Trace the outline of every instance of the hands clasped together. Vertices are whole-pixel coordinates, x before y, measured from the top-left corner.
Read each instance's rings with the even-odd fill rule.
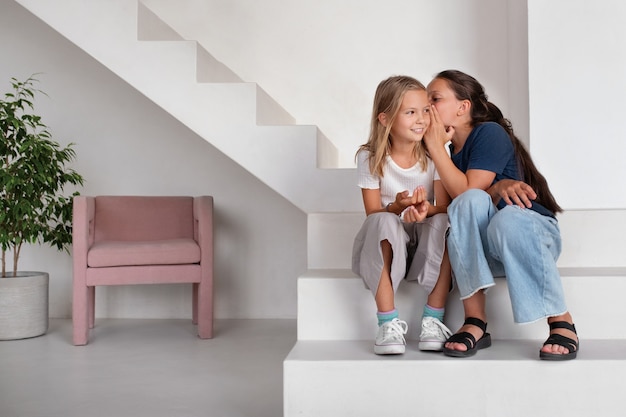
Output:
[[[400,207],[404,207],[402,217],[405,222],[422,222],[427,216],[430,205],[429,201],[427,200],[426,191],[423,186],[418,186],[410,196],[407,190],[397,193],[395,203]]]

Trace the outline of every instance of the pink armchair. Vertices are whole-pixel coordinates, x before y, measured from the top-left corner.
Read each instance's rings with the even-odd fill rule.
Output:
[[[209,196],[192,197],[172,196],[100,196],[96,197],[76,196],[73,202],[73,345],[84,345],[88,343],[89,329],[94,327],[95,315],[95,287],[102,285],[159,284],[166,283],[193,283],[192,315],[193,323],[198,324],[198,336],[203,339],[211,338],[213,334],[213,198]]]

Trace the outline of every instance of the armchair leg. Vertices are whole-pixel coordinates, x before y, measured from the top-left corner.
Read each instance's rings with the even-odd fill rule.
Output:
[[[198,290],[199,284],[197,283],[193,283],[192,286],[192,320],[193,324],[198,324],[198,296],[199,292]]]
[[[198,334],[199,338],[204,339],[211,339],[213,336],[213,323],[212,318],[207,318],[203,320],[201,319],[199,320],[198,329]]]
[[[213,337],[213,295],[211,286],[204,284],[206,285],[198,285],[198,297],[194,297],[194,301],[198,304],[197,312],[198,332],[198,336],[202,339],[209,339]]]
[[[88,335],[89,331],[88,324],[88,306],[87,306],[89,294],[88,287],[82,287],[84,288],[74,289],[73,302],[73,312],[72,316],[73,324],[73,344],[77,346],[80,345],[86,345],[88,342]]]
[[[88,324],[90,329],[94,328],[95,322],[95,286],[92,286],[88,287],[88,302],[87,306],[89,322]]]

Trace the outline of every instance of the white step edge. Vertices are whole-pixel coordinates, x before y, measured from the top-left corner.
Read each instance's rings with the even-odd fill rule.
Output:
[[[479,351],[473,358],[450,358],[438,353],[419,351],[411,344],[404,355],[381,357],[373,354],[371,343],[364,341],[298,341],[284,362],[284,417],[330,417],[343,416],[373,417],[386,416],[402,417],[429,416],[502,417],[553,416],[584,417],[592,416],[619,417],[624,416],[621,381],[626,370],[626,340],[590,340],[583,343],[577,359],[566,362],[547,362],[538,359],[540,341],[528,340],[496,340],[490,348]]]
[[[346,269],[317,269],[307,271],[298,280],[298,340],[373,340],[377,330],[375,301],[371,292],[365,288],[362,279]],[[569,310],[572,314],[581,339],[626,339],[626,328],[622,321],[626,314],[626,305],[623,301],[623,296],[626,292],[626,268],[560,268]],[[487,295],[488,330],[494,339],[544,339],[548,335],[545,321],[521,325],[514,324],[505,279],[497,277],[496,286],[491,288]],[[418,340],[421,316],[427,293],[414,282],[403,281],[396,295],[396,306],[402,319],[409,324],[408,340]],[[463,320],[462,305],[456,290],[449,295],[445,323],[453,332],[459,328]]]

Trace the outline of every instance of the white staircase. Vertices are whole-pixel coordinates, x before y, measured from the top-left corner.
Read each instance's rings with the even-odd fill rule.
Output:
[[[60,0],[52,2],[45,0],[16,0],[20,4],[97,60],[218,149],[306,213],[361,210],[358,193],[345,193],[354,189],[356,174],[354,169],[332,169],[337,163],[337,149],[313,126],[295,125],[293,118],[255,83],[244,82],[194,41],[183,40],[139,0]]]
[[[265,183],[308,214],[308,267],[298,282],[298,341],[284,363],[284,416],[463,416],[621,416],[621,374],[626,373],[626,327],[621,323],[626,314],[626,266],[620,236],[626,236],[626,211],[568,211],[560,217],[564,247],[560,265],[569,306],[582,339],[579,359],[566,363],[548,363],[538,360],[538,349],[548,332],[544,322],[523,326],[513,325],[504,279],[488,294],[489,330],[495,340],[493,346],[469,359],[452,359],[439,354],[418,352],[416,345],[419,319],[426,295],[413,283],[402,283],[397,296],[397,306],[410,327],[407,354],[397,357],[380,357],[373,354],[372,345],[376,329],[374,300],[361,281],[349,271],[352,240],[364,218],[360,196],[355,191],[356,175],[353,169],[334,169],[337,151],[315,126],[296,126],[292,117],[256,84],[244,82],[194,41],[184,40],[144,4],[136,0],[16,0],[18,2]],[[457,293],[452,293],[447,312],[447,324],[455,331],[463,319]]]
[[[402,282],[397,294],[396,306],[409,325],[407,352],[403,356],[381,357],[373,354],[373,341],[376,330],[375,305],[371,294],[348,268],[351,241],[364,215],[337,214],[333,223],[330,216],[310,217],[310,232],[315,229],[315,239],[327,245],[310,245],[309,258],[315,268],[302,275],[298,282],[298,341],[284,362],[284,416],[434,416],[590,416],[623,416],[621,376],[626,370],[626,328],[623,324],[626,311],[623,295],[626,291],[626,272],[622,245],[610,245],[610,236],[623,236],[626,231],[626,214],[622,211],[570,211],[559,216],[564,242],[564,251],[559,264],[569,308],[573,315],[581,341],[580,352],[576,360],[565,363],[539,361],[539,348],[549,333],[545,321],[524,325],[514,325],[505,280],[500,278],[488,294],[488,330],[493,336],[493,346],[468,359],[449,358],[439,353],[420,352],[417,348],[421,310],[426,300],[426,293],[414,283]],[[461,325],[463,314],[457,291],[453,291],[448,302],[446,322],[453,331]],[[356,228],[351,235],[345,230],[351,227]]]

